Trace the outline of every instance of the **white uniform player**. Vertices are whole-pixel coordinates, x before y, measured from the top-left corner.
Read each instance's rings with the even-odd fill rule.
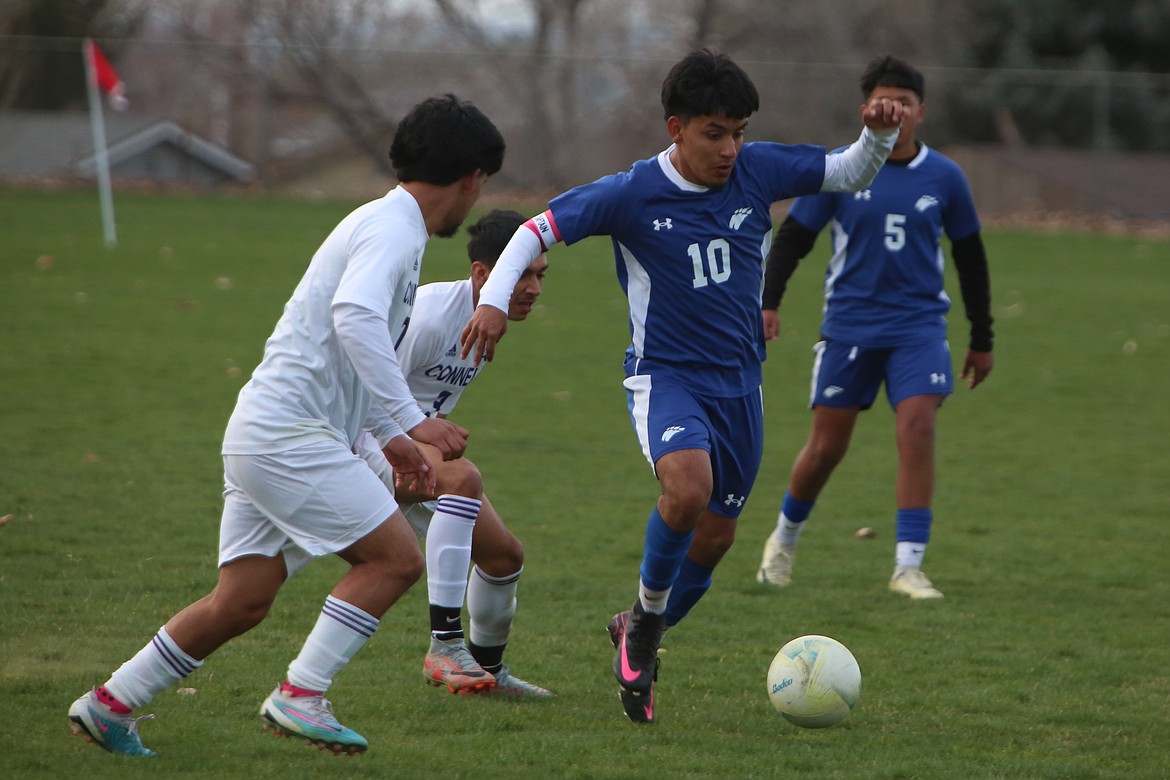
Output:
[[[225,433],[225,508],[221,528],[220,565],[247,555],[273,556],[283,552],[290,575],[312,557],[336,552],[369,534],[397,509],[393,498],[351,455],[373,397],[385,412],[384,444],[426,419],[413,400],[392,346],[391,335],[401,333],[410,319],[428,233],[417,204],[407,191],[397,188],[381,199],[362,206],[345,218],[319,248],[265,347],[265,357],[241,392]],[[346,340],[359,340],[365,331],[366,342],[352,357]],[[267,466],[260,472],[253,456],[266,456]],[[362,362],[381,351],[381,361]],[[333,507],[352,507],[356,515]],[[320,475],[309,483],[307,474]]]
[[[462,329],[474,310],[471,279],[434,283],[419,288],[410,325],[396,352],[416,407],[427,417],[437,416],[446,417],[455,407],[463,390],[484,366],[476,367],[473,360],[460,358],[458,344]],[[382,480],[393,489],[393,473],[378,443],[385,438],[386,426],[392,426],[393,422],[373,409],[373,413],[367,423],[369,430],[360,437],[357,449]],[[437,501],[425,501],[400,507],[419,539],[425,539]]]
[[[523,568],[523,547],[505,525],[483,492],[482,478],[473,463],[463,458],[439,464],[439,492],[448,493],[436,501],[400,492],[404,514],[421,540],[425,538],[432,641],[424,663],[424,677],[434,685],[445,685],[454,693],[489,692],[511,696],[547,696],[549,691],[515,677],[502,661],[515,610],[517,583]],[[464,390],[484,367],[460,356],[460,334],[473,312],[479,292],[498,256],[524,218],[514,211],[492,211],[468,229],[471,276],[465,280],[428,284],[419,289],[409,329],[396,350],[414,400],[427,416],[446,417],[456,406]],[[516,283],[508,304],[508,319],[525,320],[539,295],[548,259],[542,254],[535,258]],[[387,486],[394,487],[394,476],[377,443],[389,421],[376,408],[367,423],[372,432],[361,439],[357,449]],[[465,643],[461,617],[465,597],[470,617],[470,643]],[[458,495],[463,503],[451,510],[452,494]],[[477,503],[478,513],[469,517],[466,510]],[[473,559],[476,565],[468,577],[468,567]]]
[[[423,101],[399,122],[389,155],[401,185],[382,198],[357,208],[337,226],[318,249],[267,342],[261,363],[240,393],[223,441],[225,485],[217,584],[212,592],[175,614],[136,655],[116,670],[107,682],[75,700],[69,711],[72,731],[109,751],[138,756],[154,756],[142,744],[132,712],[199,668],[208,654],[263,621],[285,579],[312,557],[335,553],[351,566],[326,599],[316,623],[284,679],[260,707],[266,729],[340,753],[364,752],[367,739],[338,721],[324,696],[335,676],[374,633],[384,612],[421,576],[424,563],[392,493],[352,450],[372,404],[386,415],[379,432],[385,454],[413,489],[435,489],[434,454],[423,455],[424,444],[444,458],[459,458],[466,445],[466,430],[446,421],[427,418],[414,402],[393,350],[410,320],[424,248],[430,235],[453,236],[477,200],[487,177],[501,168],[504,151],[503,136],[479,110],[449,94]]]

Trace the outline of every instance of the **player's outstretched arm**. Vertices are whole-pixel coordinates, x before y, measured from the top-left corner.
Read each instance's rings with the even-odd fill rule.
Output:
[[[880,127],[884,122],[885,113],[881,113],[871,120],[877,127],[866,125],[857,141],[838,153],[827,154],[825,161],[825,177],[821,192],[856,192],[868,187],[882,167],[896,143],[899,131],[897,127]],[[869,110],[865,107],[862,114]]]
[[[481,290],[477,309],[461,334],[461,358],[467,358],[470,354],[478,367],[483,359],[489,362],[493,359],[496,345],[507,329],[507,314],[510,298],[518,280],[531,263],[554,243],[560,240],[550,213],[547,211],[528,220],[518,228],[496,262],[495,266]]]

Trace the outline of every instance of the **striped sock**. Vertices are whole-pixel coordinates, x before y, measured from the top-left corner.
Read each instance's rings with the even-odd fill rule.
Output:
[[[148,645],[142,648],[134,657],[122,665],[99,690],[99,699],[105,693],[123,706],[133,709],[147,704],[159,693],[188,676],[204,663],[191,657],[179,647],[162,626]]]
[[[315,626],[306,640],[299,655],[288,667],[287,682],[295,687],[323,693],[331,686],[334,677],[349,661],[373,634],[379,624],[379,620],[358,608],[330,595],[326,600]]]
[[[468,573],[471,563],[472,534],[481,505],[481,500],[450,494],[445,494],[439,497],[436,510],[431,520],[427,533],[425,554],[427,571],[428,599],[430,605],[461,611],[466,597]],[[432,624],[432,630],[443,630],[444,626]]]

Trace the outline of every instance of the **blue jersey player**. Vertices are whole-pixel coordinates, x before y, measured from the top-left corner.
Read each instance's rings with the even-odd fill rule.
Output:
[[[902,128],[890,158],[869,187],[855,194],[828,193],[797,199],[780,229],[769,256],[763,300],[765,328],[770,339],[779,336],[777,309],[788,278],[826,224],[832,227],[832,255],[826,276],[824,318],[813,371],[812,397],[813,420],[809,439],[793,465],[776,531],[768,538],[757,580],[781,587],[789,584],[798,537],[817,497],[846,452],[859,412],[872,406],[882,382],[895,413],[898,455],[895,569],[888,588],[916,600],[943,597],[920,569],[931,530],[936,412],[953,387],[951,358],[946,336],[946,316],[951,304],[944,290],[942,235],[949,237],[970,327],[970,342],[961,374],[972,389],[986,378],[993,364],[988,267],[973,201],[965,177],[954,162],[916,140],[916,131],[925,114],[923,76],[909,64],[889,56],[872,61],[860,81],[867,105],[876,96],[904,104]]]
[[[570,244],[591,235],[611,236],[619,279],[628,299],[631,342],[624,360],[630,416],[640,445],[660,482],[661,492],[647,522],[638,596],[631,609],[615,616],[609,626],[616,649],[614,667],[625,712],[634,722],[652,722],[658,647],[665,627],[677,623],[710,587],[712,571],[732,543],[737,522],[758,471],[763,437],[760,389],[764,342],[760,304],[764,262],[771,240],[770,206],[774,201],[821,191],[855,191],[867,185],[882,165],[896,137],[902,106],[895,101],[876,101],[865,113],[862,137],[844,152],[828,157],[823,147],[743,142],[749,116],[758,109],[758,93],[748,76],[726,55],[704,50],[690,53],[672,68],[662,86],[662,103],[671,147],[623,172],[568,191],[550,202],[549,209],[519,228],[482,291],[480,305],[464,332],[463,351],[489,360],[504,329],[507,295],[520,272],[542,251],[560,240]]]

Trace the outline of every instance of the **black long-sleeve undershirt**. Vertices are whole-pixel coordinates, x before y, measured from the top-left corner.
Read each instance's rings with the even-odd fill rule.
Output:
[[[800,261],[811,252],[818,234],[808,229],[789,215],[776,232],[773,243],[767,258],[762,304],[762,309],[778,309],[789,279]]]
[[[952,243],[952,255],[958,274],[961,293],[967,317],[970,323],[970,349],[977,352],[989,352],[993,350],[994,336],[992,328],[993,319],[990,310],[990,285],[988,263],[981,235],[978,231],[971,235]]]

